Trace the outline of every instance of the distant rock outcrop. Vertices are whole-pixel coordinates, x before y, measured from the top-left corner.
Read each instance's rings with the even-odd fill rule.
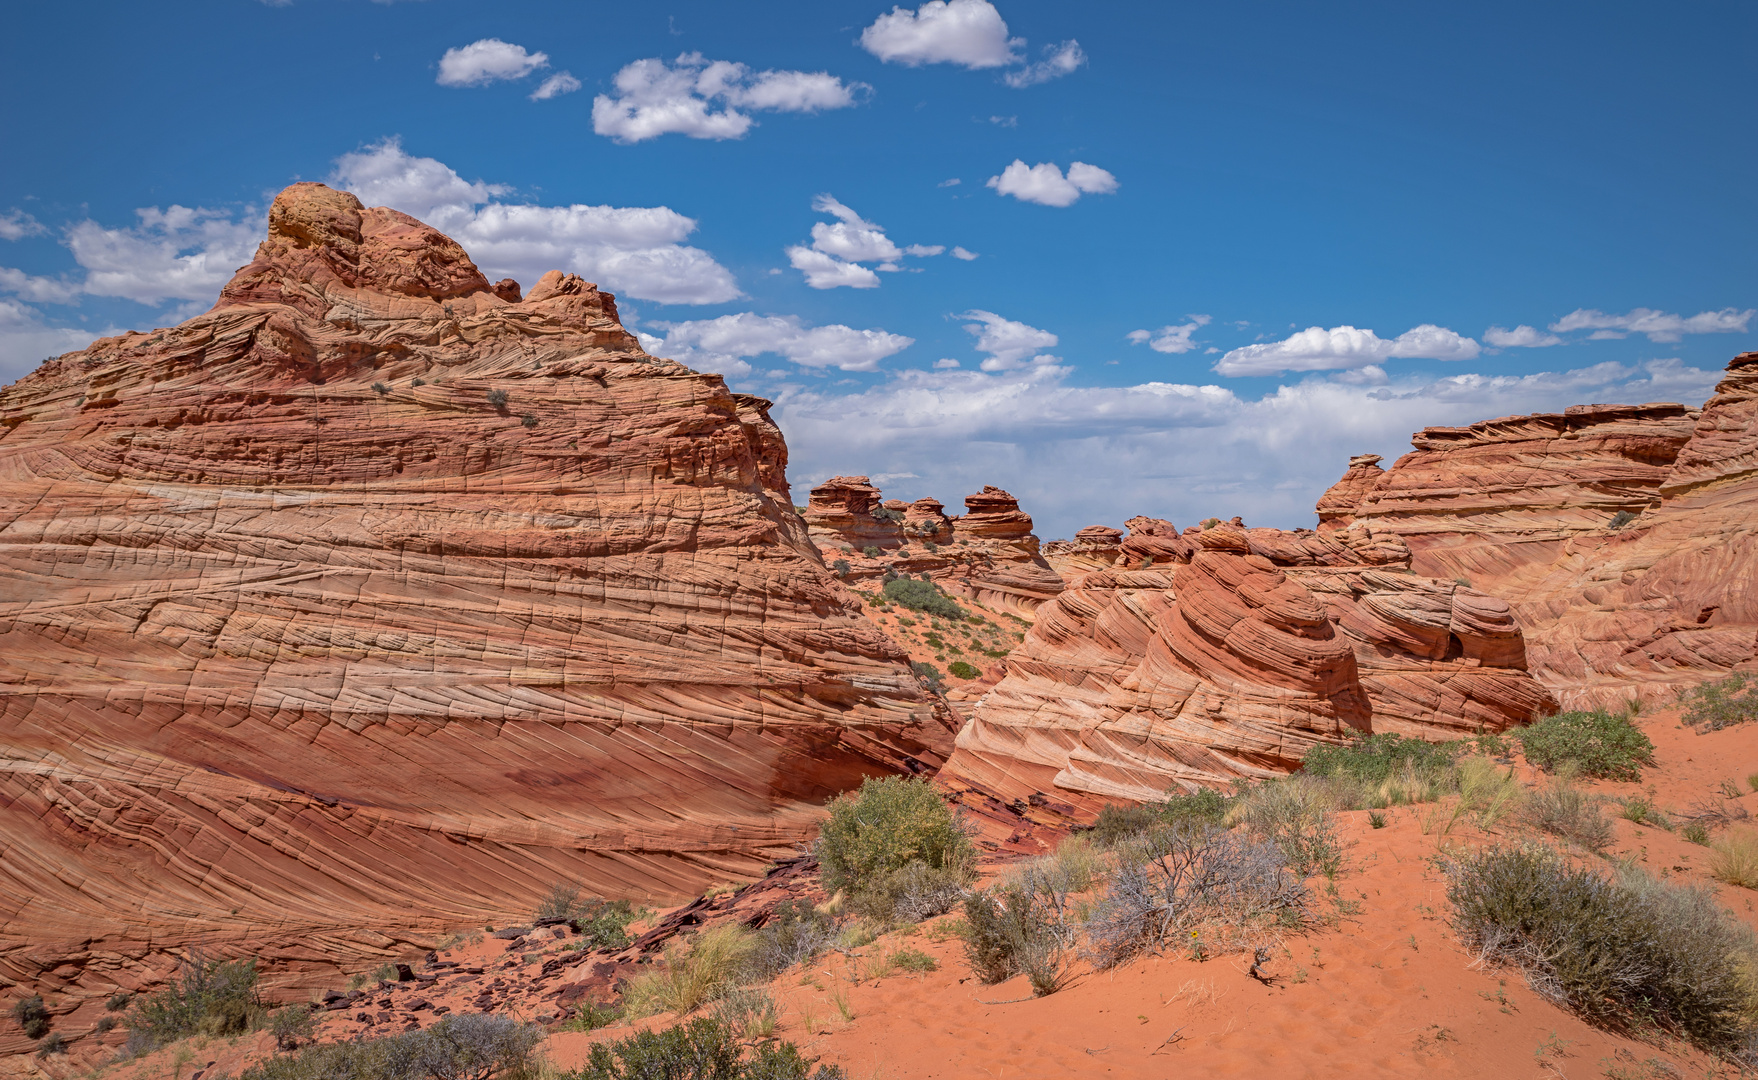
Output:
[[[169,951],[195,947],[260,955],[280,978],[326,978],[337,962],[397,955],[443,929],[516,915],[563,877],[599,894],[671,899],[761,867],[814,833],[823,801],[876,772],[935,769],[952,747],[951,715],[910,673],[905,652],[860,615],[859,602],[824,566],[788,495],[785,446],[761,399],[729,393],[721,378],[646,355],[618,320],[614,298],[574,275],[550,272],[522,297],[515,282],[491,285],[455,242],[412,218],[306,182],[275,198],[266,241],[209,312],[171,329],[109,338],[54,360],[0,393],[0,982],[37,988],[61,1011],[165,975]]]
[[[866,476],[834,477],[813,489],[803,516],[824,560],[846,564],[845,581],[872,580],[890,571],[929,578],[948,592],[968,597],[988,607],[1029,618],[1037,606],[1062,591],[1063,580],[1041,554],[1030,516],[1019,509],[1016,498],[993,485],[965,498],[967,514],[947,518],[940,502],[927,497],[908,504],[898,500],[882,503],[879,490]]]
[[[1417,572],[1462,580],[1508,600],[1527,637],[1531,671],[1568,706],[1600,706],[1635,700],[1669,702],[1682,687],[1758,666],[1758,352],[1735,356],[1713,397],[1700,411],[1673,404],[1579,406],[1558,414],[1509,417],[1458,428],[1428,428],[1413,437],[1415,447],[1370,485],[1361,483],[1355,466],[1319,503],[1334,529],[1408,546]]]
[[[1180,533],[1165,521],[1136,518],[1117,567],[1072,578],[1066,592],[1039,608],[1037,624],[1007,660],[1007,676],[979,703],[942,775],[950,786],[969,785],[1007,800],[1056,791],[1059,798],[1157,798],[1170,788],[1286,773],[1314,746],[1380,730],[1433,738],[1506,728],[1555,703],[1526,672],[1522,635],[1505,602],[1454,582],[1414,576],[1400,547],[1325,534],[1219,526]]]

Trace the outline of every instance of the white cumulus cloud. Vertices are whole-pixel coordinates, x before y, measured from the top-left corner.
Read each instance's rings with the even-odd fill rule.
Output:
[[[574,92],[582,88],[581,81],[566,70],[547,77],[530,96],[532,101],[548,100],[562,95]]]
[[[1510,330],[1497,326],[1491,326],[1483,334],[1483,343],[1496,348],[1522,347],[1527,348],[1542,348],[1561,344],[1563,339],[1553,334],[1544,333],[1531,326],[1521,324]]]
[[[1595,309],[1578,309],[1551,325],[1548,329],[1560,333],[1586,329],[1593,330],[1592,338],[1620,338],[1629,333],[1643,333],[1653,342],[1677,342],[1685,334],[1699,334],[1725,332],[1745,332],[1750,321],[1757,312],[1753,309],[1740,310],[1730,307],[1715,311],[1707,311],[1688,317],[1645,308],[1637,308],[1624,315],[1609,314]]]
[[[4,214],[0,214],[0,239],[15,241],[28,237],[48,234],[48,229],[29,214],[15,208]]]
[[[862,31],[860,46],[883,61],[915,66],[932,63],[954,63],[972,70],[1012,65],[1020,61],[1019,51],[1025,44],[1024,39],[1010,38],[1007,26],[998,10],[987,0],[930,0],[913,12],[899,5]]]
[[[1056,334],[981,309],[973,309],[956,317],[974,320],[963,327],[977,337],[976,349],[991,355],[981,363],[982,370],[992,372],[1013,370],[1029,364],[1038,365],[1054,363],[1058,357],[1039,354],[1039,350],[1057,346],[1059,339]]]
[[[648,343],[648,351],[702,369],[740,374],[750,369],[743,359],[770,352],[807,368],[833,367],[846,371],[872,371],[884,359],[912,345],[915,339],[879,330],[859,330],[840,324],[806,327],[797,316],[766,317],[747,312],[708,320],[653,324],[666,331],[664,338]]]
[[[811,227],[811,246],[797,245],[785,249],[793,267],[803,272],[810,287],[820,289],[843,287],[874,288],[881,283],[875,271],[894,272],[901,270],[900,261],[906,257],[932,257],[946,252],[944,245],[911,244],[901,248],[888,237],[882,227],[861,217],[858,213],[826,193],[814,197],[812,209],[837,219],[830,222],[818,222]],[[879,264],[872,269],[860,264],[869,262]]]
[[[951,253],[954,258],[964,261],[973,261],[980,257],[978,253],[972,252],[961,246],[955,246],[951,249]]]
[[[1118,387],[1073,386],[1070,367],[1044,363],[994,375],[959,369],[899,371],[882,383],[853,394],[817,387],[782,387],[773,415],[788,436],[791,475],[797,487],[835,474],[888,474],[887,497],[933,496],[954,507],[965,494],[995,483],[1019,497],[1043,538],[1067,537],[1086,524],[1120,525],[1136,513],[1165,517],[1184,527],[1206,517],[1243,515],[1248,525],[1312,526],[1315,499],[1342,474],[1352,453],[1378,453],[1390,460],[1409,447],[1409,433],[1430,425],[1457,425],[1508,414],[1553,411],[1586,401],[1676,400],[1695,406],[1710,392],[1720,372],[1692,368],[1672,359],[1516,376],[1459,375],[1438,379],[1404,378],[1357,385],[1317,374],[1250,400],[1222,386],[1154,382]]]
[[[1045,47],[1045,58],[1003,76],[1003,81],[1012,88],[1021,89],[1055,79],[1072,73],[1087,62],[1087,57],[1076,40],[1071,39],[1058,45]]]
[[[462,47],[448,49],[439,61],[439,71],[436,81],[439,85],[451,87],[471,87],[487,85],[496,81],[521,79],[547,66],[549,58],[544,52],[528,53],[523,47],[488,37]]]
[[[249,262],[263,233],[253,214],[244,222],[223,211],[173,205],[162,210],[155,207],[137,210],[139,225],[128,229],[108,229],[89,219],[72,226],[66,239],[77,263],[87,271],[82,291],[99,296],[120,297],[152,305],[169,300],[212,301],[238,268]]]
[[[1118,182],[1112,174],[1102,168],[1078,161],[1071,163],[1066,176],[1054,162],[1028,166],[1021,159],[1015,159],[1002,173],[989,179],[985,184],[1002,195],[1010,195],[1023,201],[1056,207],[1066,207],[1077,201],[1084,194],[1107,194],[1117,190]]]
[[[541,206],[497,201],[511,190],[501,185],[467,182],[437,159],[408,155],[393,138],[340,158],[329,182],[353,192],[368,205],[385,205],[413,215],[457,239],[491,278],[509,275],[528,286],[550,268],[576,272],[619,295],[667,303],[701,304],[725,302],[741,295],[732,274],[702,250],[682,243],[697,227],[695,220],[665,207],[614,207],[606,205]]]
[[[847,83],[826,72],[764,70],[756,73],[742,63],[706,60],[700,52],[681,54],[671,65],[658,58],[637,60],[623,67],[613,78],[616,95],[597,95],[593,104],[594,132],[626,145],[674,133],[694,138],[722,140],[742,138],[756,122],[743,110],[808,113],[856,105],[857,95],[870,89],[864,83]]]
[[[1296,333],[1281,341],[1251,345],[1226,352],[1213,368],[1223,376],[1274,375],[1282,372],[1364,368],[1391,358],[1422,358],[1444,360],[1465,360],[1477,357],[1482,349],[1475,340],[1438,326],[1426,323],[1389,340],[1379,338],[1372,330],[1340,325],[1328,330],[1315,326]]]
[[[1211,316],[1204,314],[1188,315],[1189,322],[1181,325],[1167,325],[1155,331],[1143,330],[1132,331],[1126,336],[1132,344],[1148,344],[1154,351],[1170,354],[1179,354],[1191,351],[1198,346],[1192,340],[1192,335],[1199,329],[1212,321]]]
[[[121,331],[111,328],[96,334],[88,330],[50,326],[36,309],[17,301],[0,298],[0,383],[9,383],[35,369],[44,359],[82,348],[91,343],[96,337],[112,335]]]

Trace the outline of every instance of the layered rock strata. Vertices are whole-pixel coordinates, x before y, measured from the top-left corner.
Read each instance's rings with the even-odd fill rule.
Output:
[[[803,518],[825,561],[840,566],[847,581],[873,580],[889,572],[926,577],[949,592],[969,598],[987,607],[1029,618],[1037,606],[1062,591],[1062,579],[1041,554],[1031,519],[1008,492],[991,485],[965,499],[966,514],[948,518],[939,502],[927,497],[911,503],[881,501],[881,492],[866,476],[834,477],[813,489]]]
[[[1051,794],[1090,808],[1098,799],[1156,799],[1169,789],[1286,773],[1314,746],[1383,731],[1430,738],[1504,729],[1555,705],[1547,691],[1526,673],[1522,634],[1505,601],[1453,582],[1410,574],[1407,554],[1367,538],[1223,526],[1180,533],[1166,521],[1134,519],[1118,567],[1074,578],[1065,592],[1040,607],[1035,627],[1007,659],[1007,676],[979,704],[943,774],[948,783],[1014,799]]]
[[[1606,706],[1633,700],[1667,703],[1685,686],[1758,666],[1758,352],[1735,356],[1714,395],[1699,412],[1676,404],[1580,406],[1563,413],[1504,418],[1462,428],[1429,428],[1413,437],[1414,450],[1377,477],[1359,476],[1356,464],[1320,501],[1331,527],[1407,545],[1418,573],[1460,579],[1508,599],[1527,636],[1532,671],[1568,706]]]
[[[171,329],[109,338],[54,360],[0,393],[0,979],[45,993],[52,1012],[155,981],[186,947],[261,955],[283,981],[421,945],[438,929],[516,915],[561,878],[603,895],[672,899],[760,868],[814,833],[823,801],[875,772],[934,769],[951,749],[951,716],[911,676],[903,651],[860,615],[859,601],[826,570],[788,496],[785,447],[763,400],[730,393],[720,378],[646,355],[619,322],[613,298],[575,276],[551,272],[522,297],[514,283],[489,284],[458,245],[419,221],[316,184],[296,184],[273,201],[267,239],[209,312]],[[20,1051],[16,1029],[0,1033],[0,1053]]]

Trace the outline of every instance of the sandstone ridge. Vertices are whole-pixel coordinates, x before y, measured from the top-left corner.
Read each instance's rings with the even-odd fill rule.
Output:
[[[455,242],[417,220],[317,184],[295,184],[275,198],[264,243],[208,312],[171,329],[113,337],[50,361],[0,394],[0,979],[45,993],[57,1015],[158,980],[189,947],[261,955],[281,982],[330,977],[339,965],[423,948],[437,931],[523,910],[561,877],[601,894],[670,900],[757,871],[814,833],[823,800],[877,772],[936,769],[952,746],[951,714],[911,676],[904,651],[861,617],[859,602],[824,566],[788,494],[785,446],[761,399],[729,393],[721,378],[647,355],[619,322],[614,298],[570,273],[550,272],[523,295],[515,282],[490,283]]]

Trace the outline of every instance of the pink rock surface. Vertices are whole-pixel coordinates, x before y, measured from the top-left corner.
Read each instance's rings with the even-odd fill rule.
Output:
[[[0,395],[0,981],[41,989],[63,1004],[151,983],[169,968],[168,952],[195,946],[262,956],[280,981],[327,977],[339,963],[422,948],[440,930],[518,915],[562,877],[604,895],[670,900],[760,868],[814,833],[824,800],[873,773],[935,767],[951,749],[951,716],[909,673],[906,653],[859,614],[859,602],[824,567],[788,494],[785,447],[763,400],[729,393],[720,378],[646,355],[618,320],[614,299],[573,275],[550,272],[520,300],[516,284],[489,285],[457,243],[415,220],[316,184],[294,184],[273,202],[267,239],[209,312],[172,329],[114,337],[51,361]]]

